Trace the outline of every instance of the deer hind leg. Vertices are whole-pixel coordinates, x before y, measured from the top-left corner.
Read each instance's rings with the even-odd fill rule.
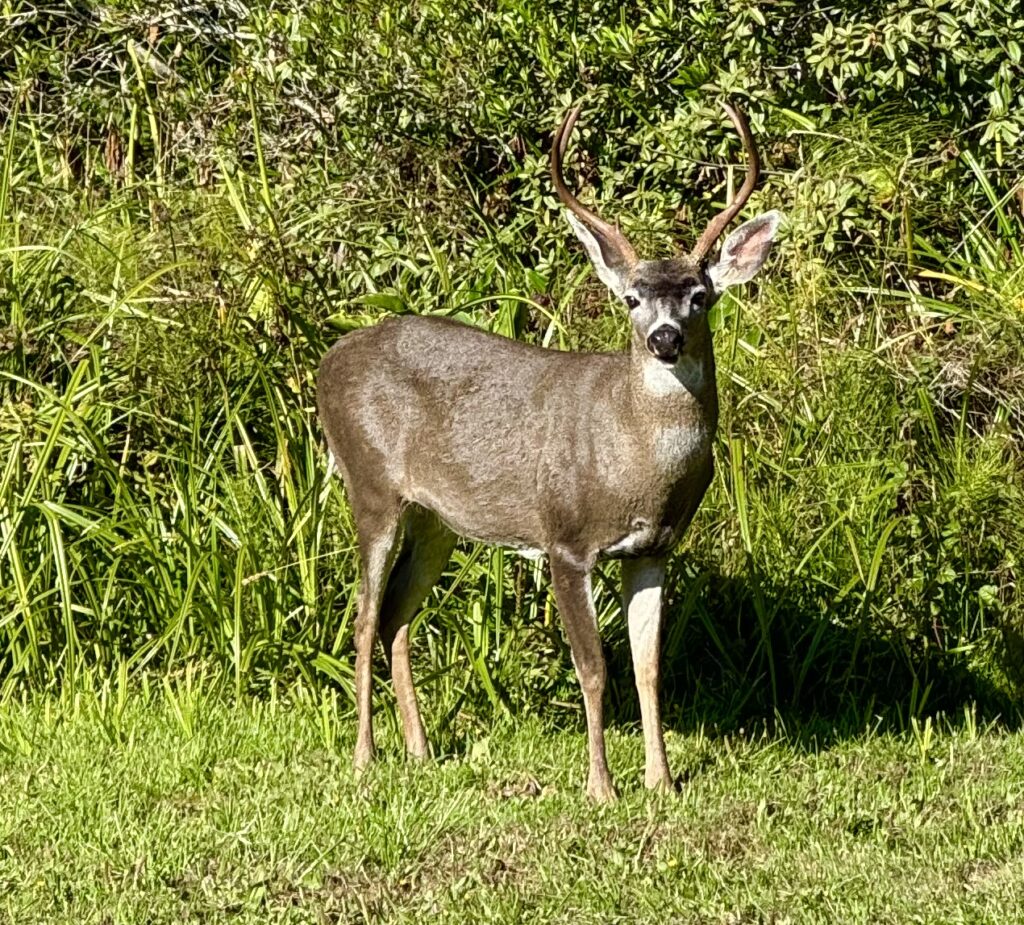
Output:
[[[407,753],[411,758],[422,759],[428,757],[428,744],[416,697],[409,656],[409,632],[411,622],[427,594],[440,577],[456,542],[456,537],[433,513],[414,505],[407,510],[403,523],[403,542],[388,581],[381,610],[380,635],[391,670],[395,693],[401,718]]]
[[[372,505],[353,505],[357,529],[361,569],[359,598],[355,629],[356,658],[355,683],[357,718],[357,738],[353,761],[356,771],[366,768],[375,758],[372,710],[373,652],[379,624],[381,604],[397,541],[400,519],[400,506],[397,498],[392,502]]]
[[[551,572],[556,601],[569,639],[573,660],[582,689],[587,723],[589,762],[587,793],[593,799],[603,802],[614,800],[617,796],[607,765],[603,723],[603,698],[606,676],[606,670],[592,597],[590,567],[585,567],[571,557],[551,553]]]
[[[659,706],[659,669],[662,616],[662,591],[665,574],[665,559],[642,558],[635,560],[623,560],[622,569],[623,609],[627,617],[636,684],[639,697],[645,746],[645,785],[652,789],[671,790],[674,784],[667,763]]]

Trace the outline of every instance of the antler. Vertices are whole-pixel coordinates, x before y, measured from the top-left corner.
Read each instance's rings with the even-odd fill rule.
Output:
[[[610,267],[630,267],[637,262],[637,256],[632,246],[618,228],[602,220],[597,214],[586,207],[569,191],[562,174],[562,162],[570,136],[582,108],[582,103],[570,111],[554,134],[550,156],[551,175],[557,194],[562,202],[593,234],[599,245],[606,264]]]
[[[742,139],[748,160],[748,168],[745,180],[734,200],[711,221],[693,249],[692,256],[698,260],[703,260],[722,233],[748,200],[757,183],[760,169],[760,161],[754,140],[746,119],[742,112],[723,102],[722,105]]]

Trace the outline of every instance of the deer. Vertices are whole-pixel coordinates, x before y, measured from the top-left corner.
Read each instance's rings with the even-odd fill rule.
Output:
[[[715,263],[707,255],[753,192],[761,170],[757,148],[743,112],[722,103],[746,150],[747,174],[735,198],[711,220],[688,255],[642,261],[621,231],[576,199],[563,178],[563,159],[582,105],[570,110],[552,136],[549,174],[566,216],[601,281],[627,308],[632,330],[627,352],[573,352],[530,345],[438,316],[396,315],[344,335],[324,355],[317,380],[317,406],[331,456],[345,486],[356,530],[360,574],[354,636],[357,733],[352,764],[358,774],[375,760],[372,708],[373,652],[379,634],[390,669],[408,759],[427,759],[429,748],[410,668],[410,623],[440,577],[460,536],[548,560],[551,585],[582,693],[589,757],[586,793],[597,802],[618,797],[606,760],[603,709],[606,669],[592,592],[592,573],[599,560],[621,559],[621,593],[641,713],[647,789],[674,790],[666,752],[658,697],[667,558],[680,541],[713,478],[712,450],[719,410],[709,310],[724,290],[752,279],[765,262],[782,216],[775,210],[750,218],[727,236]]]

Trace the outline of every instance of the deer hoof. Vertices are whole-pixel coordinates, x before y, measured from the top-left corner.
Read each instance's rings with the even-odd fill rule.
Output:
[[[375,757],[375,750],[372,746],[366,747],[357,745],[353,758],[353,767],[357,777],[364,772],[374,763]]]
[[[659,793],[672,793],[677,792],[678,788],[675,782],[667,770],[666,771],[645,775],[645,787],[649,790]]]
[[[610,779],[606,779],[588,780],[587,791],[588,797],[598,803],[612,803],[618,800],[618,794]]]

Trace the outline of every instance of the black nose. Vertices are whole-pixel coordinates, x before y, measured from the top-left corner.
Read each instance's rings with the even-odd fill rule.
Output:
[[[647,347],[652,354],[659,359],[668,362],[674,362],[678,357],[683,344],[683,334],[676,328],[669,325],[663,325],[654,330],[647,338]]]

